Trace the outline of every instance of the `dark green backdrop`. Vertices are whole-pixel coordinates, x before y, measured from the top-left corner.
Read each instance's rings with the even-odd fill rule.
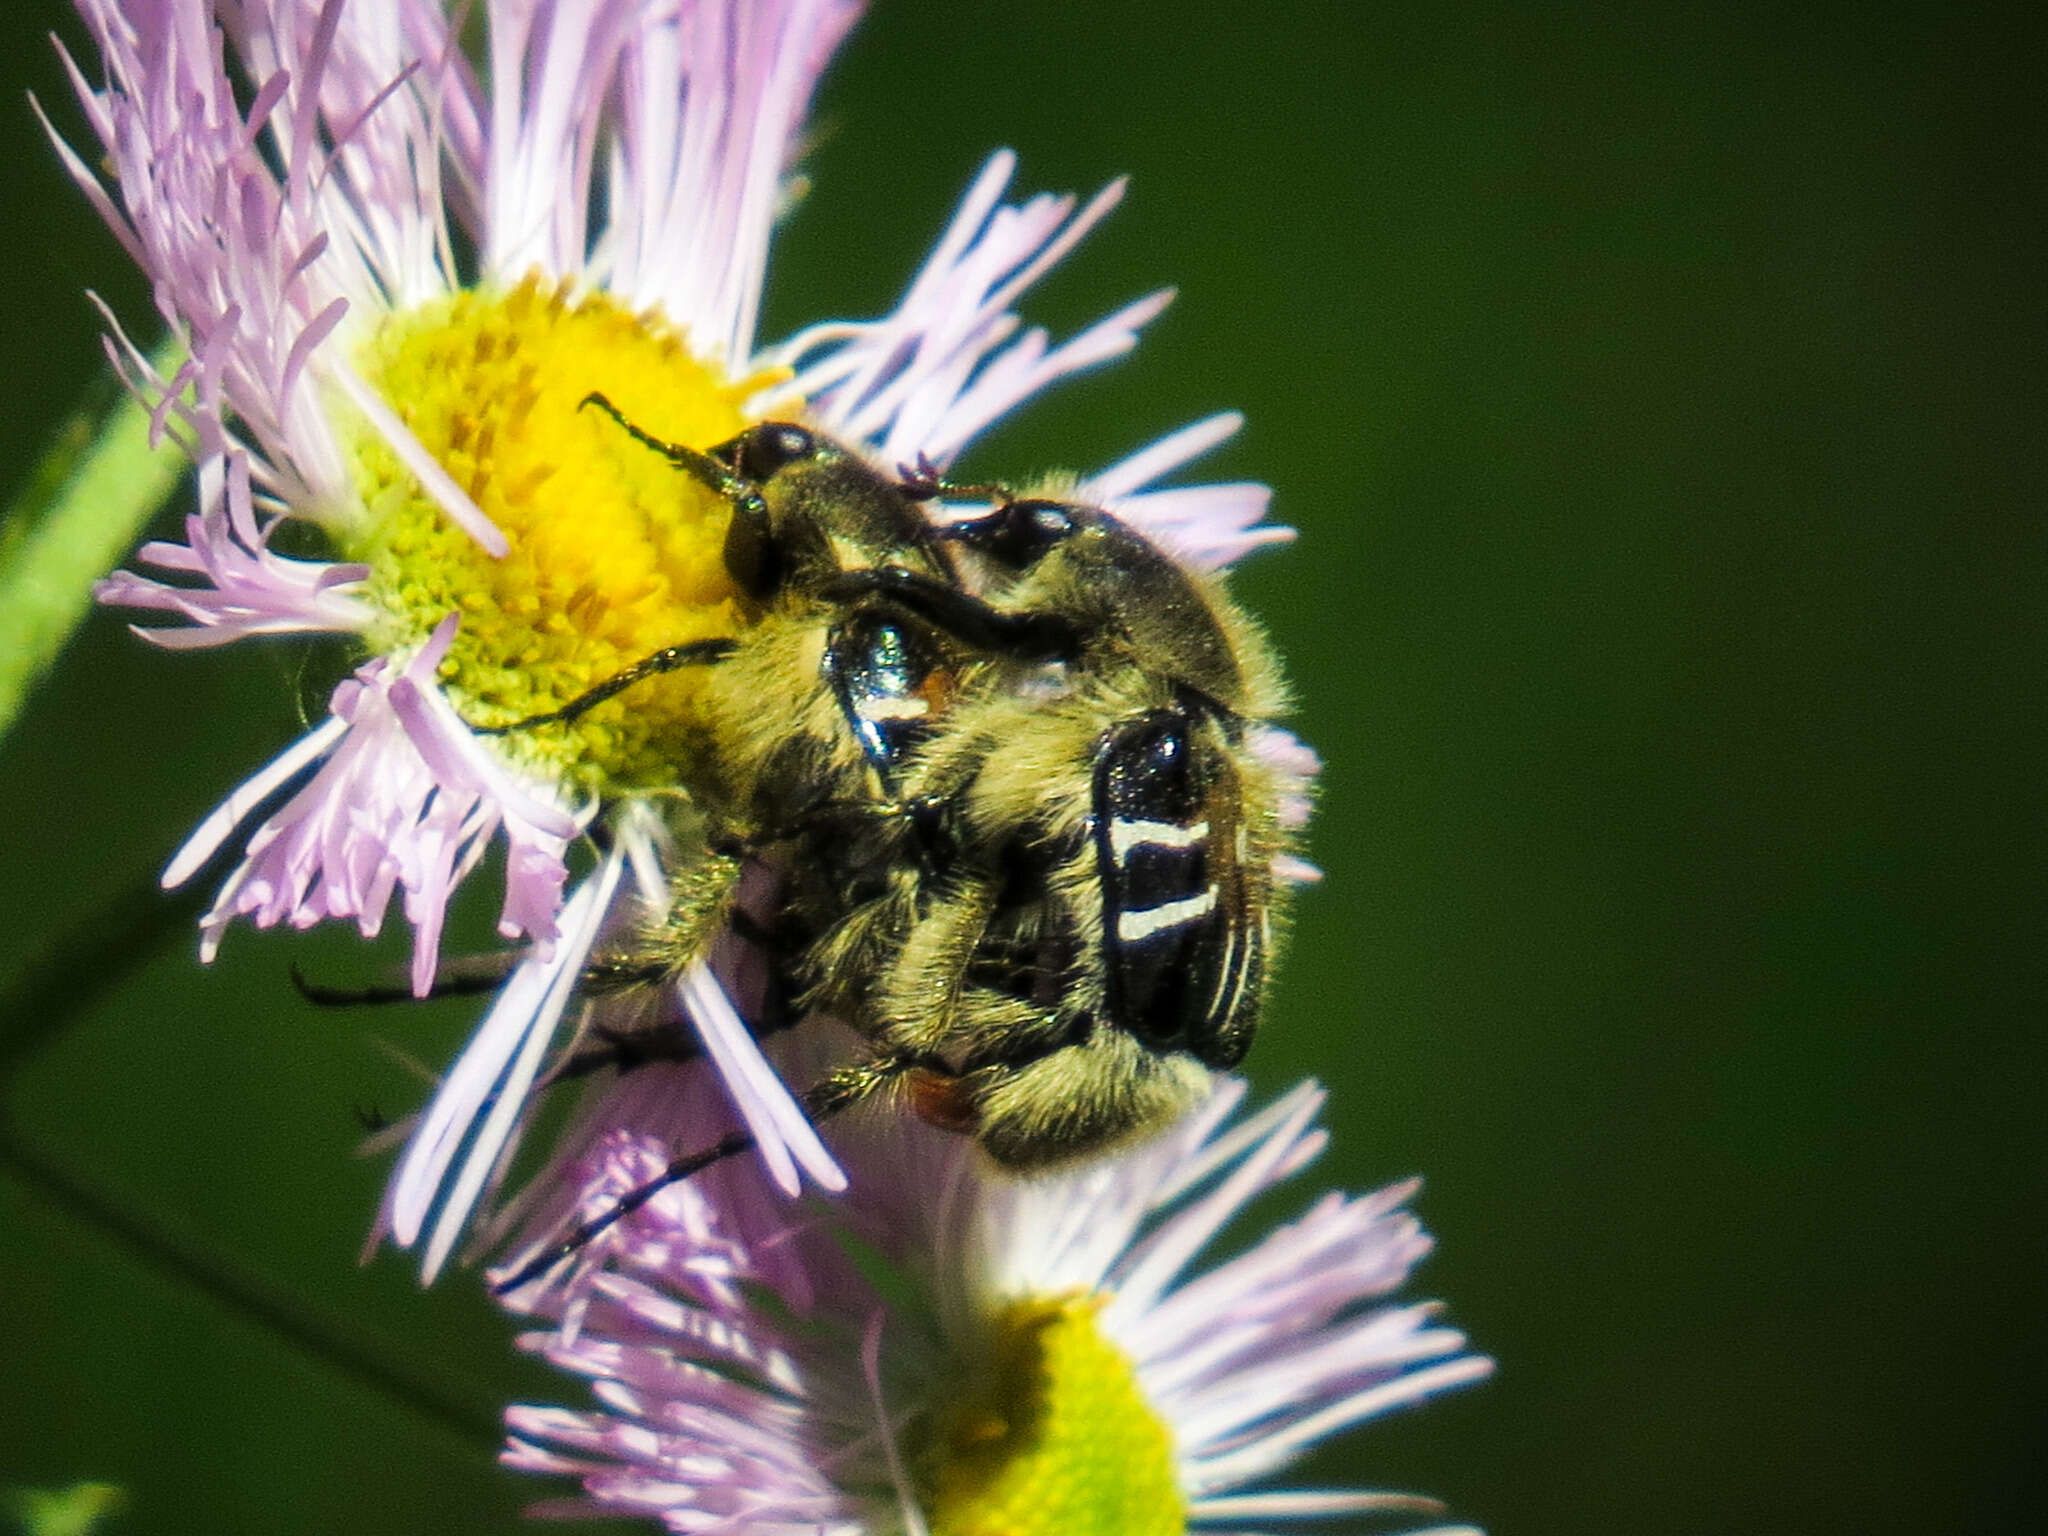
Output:
[[[1304,540],[1243,575],[1300,681],[1302,729],[1329,758],[1313,851],[1329,877],[1307,900],[1254,1076],[1269,1090],[1311,1072],[1332,1084],[1337,1137],[1321,1175],[1359,1187],[1418,1170],[1440,1250],[1422,1278],[1503,1367],[1494,1384],[1343,1442],[1314,1473],[1434,1491],[1500,1536],[1601,1531],[2007,1530],[2043,1506],[2043,806],[2037,763],[2043,594],[2040,195],[2039,40],[2031,21],[1946,9],[1586,6],[1488,13],[1405,6],[1015,3],[998,8],[883,0],[827,82],[813,196],[778,250],[768,332],[887,304],[985,152],[1015,145],[1031,190],[1135,176],[1129,204],[1032,306],[1067,328],[1164,281],[1183,294],[1134,359],[1036,406],[974,456],[991,473],[1100,463],[1199,413],[1239,405],[1252,425],[1213,469],[1268,480]],[[504,1395],[558,1390],[503,1349],[504,1325],[461,1279],[420,1296],[398,1255],[354,1265],[383,1168],[351,1159],[353,1104],[409,1105],[417,1091],[365,1041],[379,1031],[440,1062],[471,1016],[463,1007],[369,1020],[312,1013],[288,989],[287,961],[349,975],[367,964],[350,937],[233,934],[220,965],[200,971],[182,918],[6,1091],[19,1130],[79,1179],[337,1328],[404,1382],[344,1370],[12,1177],[0,1188],[0,1483],[108,1478],[131,1486],[134,1531],[500,1531],[539,1486],[494,1469],[489,1420]],[[225,789],[295,734],[302,658],[281,649],[179,657],[149,651],[96,618],[0,756],[0,977],[80,921],[116,937],[155,901],[105,916]],[[99,363],[88,282],[131,318],[147,313],[136,277],[62,181],[19,99],[0,110],[4,477],[15,478]],[[0,57],[74,123],[41,32],[80,33],[56,4],[9,0]]]

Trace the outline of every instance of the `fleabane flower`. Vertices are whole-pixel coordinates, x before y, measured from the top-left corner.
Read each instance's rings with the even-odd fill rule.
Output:
[[[1119,1158],[1029,1181],[997,1175],[967,1144],[902,1116],[835,1125],[835,1146],[855,1178],[845,1198],[809,1209],[770,1197],[752,1164],[728,1161],[668,1189],[594,1238],[577,1263],[511,1292],[509,1304],[552,1325],[523,1336],[522,1347],[592,1384],[594,1409],[516,1406],[507,1411],[509,1466],[579,1479],[582,1494],[540,1506],[541,1514],[646,1516],[674,1531],[897,1533],[964,1536],[1163,1536],[1377,1516],[1413,1529],[1439,1507],[1414,1495],[1274,1486],[1273,1477],[1315,1443],[1376,1416],[1480,1379],[1492,1369],[1427,1304],[1394,1299],[1431,1243],[1407,1208],[1412,1182],[1360,1197],[1326,1193],[1296,1219],[1204,1269],[1200,1256],[1247,1203],[1300,1171],[1322,1149],[1321,1090],[1307,1083],[1251,1117],[1235,1119],[1244,1084],[1225,1078],[1209,1101],[1159,1138]],[[646,1130],[703,1085],[687,1068],[648,1069],[661,1086],[619,1084],[608,1124],[590,1126],[553,1202],[540,1203],[503,1276],[551,1241],[564,1221],[601,1211],[666,1164],[668,1144]]]
[[[503,861],[502,934],[528,944],[524,960],[418,1127],[387,1196],[383,1225],[436,1269],[501,1165],[587,954],[630,893],[654,905],[678,862],[658,808],[689,784],[703,748],[697,678],[678,670],[548,731],[478,734],[553,710],[653,653],[743,624],[721,553],[728,506],[582,403],[599,392],[645,433],[703,448],[762,420],[800,417],[885,466],[949,463],[986,426],[1053,381],[1126,352],[1171,295],[1151,294],[1058,344],[1014,314],[1014,301],[1110,210],[1122,192],[1004,202],[1013,157],[989,160],[894,313],[761,344],[755,322],[791,145],[817,78],[859,9],[851,0],[483,0],[480,61],[462,52],[458,18],[427,0],[78,0],[103,60],[100,84],[66,58],[100,154],[84,155],[51,133],[73,176],[153,283],[157,309],[190,360],[164,378],[110,319],[113,360],[200,469],[184,541],[150,544],[100,595],[168,621],[139,632],[171,649],[315,632],[348,636],[359,658],[319,726],[233,792],[168,866],[167,884],[189,880],[239,840],[240,856],[200,926],[207,957],[238,917],[262,926],[348,919],[374,935],[395,898],[415,933],[412,986],[430,990],[450,893],[486,859]],[[1237,429],[1225,414],[1175,432],[1080,485],[1194,564],[1215,568],[1286,532],[1263,524],[1266,489],[1244,484],[1160,488],[1160,480]],[[702,966],[689,1005],[782,1186],[842,1183],[841,1172]],[[570,849],[587,836],[597,863],[571,891]]]

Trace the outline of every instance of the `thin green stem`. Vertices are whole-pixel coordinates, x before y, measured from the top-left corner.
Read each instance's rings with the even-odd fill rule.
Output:
[[[150,446],[148,414],[126,393],[109,409],[81,408],[64,421],[22,492],[0,517],[0,736],[10,728],[33,689],[89,611],[93,584],[112,569],[177,485],[187,461],[171,445]],[[176,363],[168,348],[160,350],[157,364]]]

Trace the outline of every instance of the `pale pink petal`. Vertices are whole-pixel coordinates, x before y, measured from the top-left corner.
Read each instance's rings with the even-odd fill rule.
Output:
[[[1077,492],[1082,500],[1105,507],[1200,570],[1223,569],[1254,549],[1292,539],[1294,530],[1262,523],[1272,495],[1268,488],[1251,482],[1150,489],[1155,483],[1234,435],[1244,424],[1241,414],[1227,411],[1179,429],[1082,483]]]
[[[1205,1497],[1194,1502],[1190,1512],[1192,1519],[1203,1523],[1220,1520],[1273,1520],[1294,1521],[1306,1518],[1355,1514],[1434,1513],[1442,1511],[1440,1502],[1410,1494],[1343,1490],[1293,1490],[1239,1495]]]
[[[461,846],[479,845],[501,824],[508,840],[505,898],[497,928],[505,939],[531,938],[545,955],[552,940],[566,874],[562,859],[566,846],[595,808],[573,815],[522,782],[462,720],[432,678],[454,635],[456,620],[452,614],[439,625],[426,647],[389,687],[389,709],[405,730],[407,741],[433,780],[436,814],[462,827]],[[415,954],[415,989],[424,992],[432,979],[432,945],[423,941],[429,922],[438,927],[439,910],[407,914],[422,931],[424,956]],[[413,870],[400,863],[408,892],[424,891],[438,874],[443,907],[451,860]]]
[[[204,585],[176,584],[126,572],[115,573],[95,587],[97,597],[104,603],[173,613],[191,622],[191,629],[137,629],[143,637],[171,649],[216,645],[259,634],[363,631],[371,622],[372,611],[355,595],[368,570],[363,566],[283,558],[268,550],[268,529],[258,525],[251,499],[247,456],[237,449],[223,462],[215,458],[202,466],[199,479],[200,512],[185,519],[188,544],[151,543],[138,552],[139,560],[158,569],[198,576]]]
[[[787,1082],[811,1083],[858,1054],[859,1039],[841,1027],[815,1020],[761,1042],[775,1069],[762,1081],[726,1075],[706,1060],[639,1065],[584,1102],[546,1167],[491,1225],[493,1233],[518,1232],[490,1275],[496,1286],[528,1268],[582,1223],[607,1212],[621,1196],[662,1171],[673,1157],[713,1146],[727,1133],[771,1116],[767,1103],[744,1113],[749,1093],[788,1102]],[[574,1318],[612,1256],[627,1250],[644,1255],[675,1240],[676,1225],[712,1211],[747,1232],[779,1232],[791,1225],[793,1206],[758,1158],[736,1157],[702,1171],[689,1182],[663,1192],[647,1210],[621,1221],[503,1299],[514,1310]],[[813,1257],[793,1252],[786,1263],[773,1251],[755,1253],[753,1263],[793,1305],[809,1307],[823,1278]],[[719,1263],[700,1249],[691,1264],[692,1284],[716,1284]],[[721,989],[733,993],[726,957],[714,948],[714,969]],[[672,1022],[675,1029],[703,1029],[697,1018],[678,1011]],[[708,1241],[709,1224],[691,1241]],[[804,1166],[820,1184],[825,1172]],[[625,1156],[622,1144],[646,1150]]]
[[[1323,767],[1320,755],[1298,737],[1282,728],[1258,724],[1247,733],[1247,745],[1252,754],[1276,776],[1280,786],[1280,822],[1285,829],[1296,830],[1306,825],[1311,815],[1315,782]]]
[[[1222,412],[1183,427],[1129,456],[1085,482],[1089,499],[1103,505],[1131,496],[1233,437],[1245,424],[1241,412]]]
[[[402,310],[447,291],[450,273],[440,170],[444,152],[475,152],[476,94],[441,6],[405,0],[219,0],[223,21],[251,79],[307,77],[315,88],[295,92],[291,111],[270,121],[291,195],[312,199],[323,236],[347,244],[353,257],[337,266],[338,281],[368,279],[375,286],[349,294],[356,303]],[[443,116],[459,117],[469,132],[452,140],[443,130]]]
[[[822,1188],[833,1192],[845,1189],[847,1177],[820,1140],[816,1129],[762,1054],[758,1043],[706,963],[699,961],[686,972],[680,984],[683,1004],[755,1141],[756,1150],[776,1186],[792,1197],[800,1191],[799,1167]]]
[[[845,1198],[808,1219],[775,1202],[733,1198],[758,1171],[730,1161],[651,1201],[594,1242],[603,1249],[575,1287],[522,1292],[516,1310],[558,1322],[521,1346],[590,1383],[598,1405],[588,1413],[521,1405],[508,1411],[506,1465],[579,1480],[583,1497],[555,1507],[657,1517],[674,1530],[723,1530],[742,1511],[753,1529],[797,1529],[808,1519],[845,1532],[921,1527],[897,1435],[951,1401],[987,1345],[976,1332],[1008,1297],[1100,1296],[1102,1330],[1132,1361],[1141,1395],[1169,1432],[1193,1526],[1213,1532],[1244,1522],[1319,1521],[1363,1514],[1433,1515],[1441,1506],[1411,1495],[1357,1489],[1245,1488],[1336,1430],[1482,1377],[1491,1369],[1424,1305],[1377,1305],[1407,1281],[1429,1242],[1405,1207],[1412,1183],[1356,1199],[1332,1193],[1222,1266],[1189,1273],[1194,1253],[1275,1184],[1300,1170],[1324,1139],[1312,1122],[1322,1094],[1311,1083],[1234,1125],[1242,1085],[1231,1082],[1170,1132],[1118,1159],[1022,1181],[992,1175],[962,1141],[902,1119],[833,1131],[856,1176]],[[584,1220],[661,1166],[664,1143],[638,1140],[618,1121],[573,1170]],[[879,1262],[908,1281],[879,1296],[867,1278]],[[858,1270],[847,1267],[849,1243],[872,1255]]]
[[[1014,157],[1005,152],[991,159],[894,315],[868,324],[834,322],[805,331],[771,355],[798,370],[789,390],[807,398],[811,416],[844,437],[869,443],[882,463],[909,464],[921,457],[944,469],[979,432],[1058,380],[1123,355],[1173,296],[1167,291],[1139,300],[1056,347],[1043,330],[1020,331],[1009,304],[1073,246],[1121,197],[1122,183],[1115,183],[1078,214],[1070,199],[1040,196],[1016,207],[999,204],[1014,167]],[[1255,484],[1147,488],[1237,431],[1243,418],[1226,412],[1179,430],[1081,485],[1081,496],[1116,513],[1199,569],[1221,569],[1254,549],[1293,537],[1290,530],[1262,524],[1271,492]]]
[[[760,1252],[733,1238],[726,1209],[688,1185],[670,1189],[598,1240],[618,1267],[585,1292],[521,1298],[520,1311],[549,1296],[572,1320],[554,1331],[524,1335],[519,1344],[560,1369],[590,1378],[608,1412],[580,1413],[523,1404],[507,1409],[507,1465],[577,1476],[587,1496],[555,1507],[654,1516],[678,1530],[748,1529],[860,1533],[863,1498],[842,1488],[831,1461],[835,1435],[817,1433],[808,1422],[821,1408],[836,1418],[841,1407],[816,1392],[821,1339],[799,1321],[785,1324],[749,1305],[744,1285],[761,1284]],[[604,1160],[591,1167],[591,1214],[660,1170],[666,1154],[661,1146],[620,1136],[607,1141]],[[835,1311],[865,1303],[870,1318],[879,1308],[855,1271],[841,1263],[834,1271]],[[803,1238],[785,1222],[755,1230],[768,1248]],[[863,1400],[844,1404],[856,1431],[871,1417]],[[857,1380],[859,1366],[849,1357],[843,1367]]]
[[[629,26],[642,20],[639,0],[497,0],[488,6],[490,94],[485,176],[485,270],[498,279],[516,282],[532,268],[565,277],[581,273],[590,243],[588,220],[595,149],[617,58]]]
[[[1156,1304],[1162,1292],[1219,1230],[1234,1212],[1275,1181],[1277,1172],[1298,1140],[1313,1134],[1310,1127],[1323,1099],[1321,1094],[1305,1096],[1273,1134],[1259,1143],[1216,1189],[1198,1198],[1139,1243],[1119,1263],[1111,1309],[1126,1315],[1141,1315]],[[1115,1328],[1115,1319],[1105,1316],[1105,1326]]]
[[[354,307],[375,310],[446,285],[431,158],[377,159],[428,141],[422,92],[441,84],[390,58],[391,78],[376,81],[361,28],[339,29],[344,5],[223,5],[246,47],[251,96],[238,102],[214,7],[147,0],[79,0],[107,67],[106,85],[94,89],[72,73],[113,175],[115,192],[94,199],[152,278],[158,311],[193,357],[202,452],[224,451],[230,415],[261,458],[263,484],[278,487],[296,515],[346,519],[357,511],[336,424],[307,375],[364,321],[342,319]],[[400,188],[398,166],[421,167],[429,181]],[[73,155],[74,176],[85,172],[84,157]],[[372,177],[372,159],[388,174]]]
[[[1272,496],[1269,488],[1255,483],[1239,482],[1163,489],[1104,501],[1103,505],[1196,569],[1223,570],[1258,549],[1292,541],[1297,536],[1293,528],[1263,522]]]
[[[992,158],[971,189],[947,232],[893,315],[871,323],[834,323],[799,334],[770,356],[797,371],[789,390],[806,398],[818,422],[843,437],[873,444],[884,463],[911,462],[920,451],[941,467],[996,417],[1060,377],[1092,366],[1127,349],[1138,327],[1159,311],[1168,296],[1155,294],[1102,322],[1062,348],[1050,349],[1042,331],[1012,341],[1019,322],[1008,306],[1103,218],[1122,196],[1123,183],[1114,183],[1077,213],[1071,198],[1042,195],[1018,206],[999,205],[1000,194],[1014,170],[1015,158],[1007,150]]]
[[[331,717],[258,773],[241,785],[195,829],[165,868],[160,881],[166,889],[175,889],[191,878],[262,804],[308,766],[325,758],[348,729],[346,721]]]
[[[755,0],[747,4],[695,4],[656,14],[629,34],[620,60],[621,152],[607,191],[614,217],[606,239],[614,254],[608,285],[636,307],[659,306],[703,353],[739,371],[750,358],[771,231],[793,142],[816,81],[861,8],[854,0]]]
[[[353,369],[338,361],[329,368],[330,376],[437,504],[460,527],[491,556],[502,559],[509,551],[509,541],[410,430],[399,416]]]
[[[1294,1419],[1282,1428],[1270,1429],[1226,1453],[1191,1459],[1195,1493],[1241,1484],[1267,1475],[1301,1455],[1315,1443],[1364,1420],[1419,1403],[1427,1397],[1484,1380],[1493,1372],[1493,1361],[1480,1357],[1461,1355],[1426,1369],[1405,1371],[1315,1412]],[[1445,1341],[1445,1354],[1461,1347],[1459,1342]]]
[[[617,888],[623,864],[616,851],[604,861],[596,875],[565,904],[562,915],[563,939],[551,961],[529,960],[526,964],[545,968],[545,984],[524,1029],[503,1031],[512,1040],[486,1042],[490,1019],[472,1048],[482,1059],[446,1118],[460,1122],[467,1142],[453,1184],[446,1189],[422,1263],[422,1284],[432,1283],[466,1227],[470,1214],[512,1141],[514,1129],[525,1112],[527,1097]],[[433,1127],[442,1096],[452,1097],[470,1055],[467,1051],[428,1114],[427,1128]],[[422,1171],[416,1182],[444,1186],[448,1161],[437,1158],[440,1167]],[[394,1233],[402,1246],[410,1246],[411,1238],[394,1222]],[[488,1081],[488,1092],[477,1097],[473,1084]]]
[[[1274,859],[1272,867],[1275,879],[1290,885],[1306,885],[1318,883],[1324,878],[1324,873],[1320,867],[1308,861],[1289,855],[1282,855]]]
[[[312,780],[250,836],[243,859],[202,921],[202,954],[212,956],[229,921],[243,915],[263,927],[286,921],[300,927],[333,917],[353,917],[367,936],[378,931],[391,892],[402,888],[416,933],[413,981],[424,994],[434,975],[440,925],[452,883],[500,828],[511,845],[505,923],[544,947],[554,940],[554,920],[567,870],[562,859],[580,821],[521,784],[483,748],[432,684],[433,671],[453,635],[453,616],[405,668],[373,661],[337,688],[329,709],[345,729],[333,731]],[[176,870],[194,862],[182,855]]]
[[[400,1248],[415,1246],[438,1196],[448,1168],[507,1066],[533,1034],[551,1037],[560,1016],[544,1017],[543,1003],[551,994],[557,972],[572,967],[570,947],[560,944],[550,961],[529,956],[516,967],[478,1030],[439,1087],[422,1121],[415,1127],[387,1188],[376,1236],[388,1232]],[[584,956],[576,955],[572,964],[580,969]]]

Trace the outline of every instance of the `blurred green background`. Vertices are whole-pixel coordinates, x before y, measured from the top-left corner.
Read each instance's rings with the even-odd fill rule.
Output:
[[[2044,606],[2040,24],[2028,8],[1575,5],[1532,12],[1402,6],[1016,3],[997,8],[881,0],[826,84],[811,196],[777,250],[766,334],[888,306],[986,151],[1016,146],[1028,191],[1134,176],[1131,201],[1029,307],[1064,330],[1162,282],[1183,295],[1133,359],[1046,399],[986,442],[969,466],[996,474],[1100,464],[1201,413],[1241,406],[1251,425],[1204,473],[1266,479],[1303,540],[1243,573],[1300,683],[1300,727],[1329,760],[1312,852],[1329,876],[1307,899],[1253,1076],[1270,1091],[1312,1072],[1332,1085],[1336,1141],[1318,1176],[1357,1187],[1418,1171],[1439,1248],[1422,1281],[1503,1367],[1494,1383],[1340,1442],[1311,1475],[1432,1491],[1499,1536],[1599,1531],[1998,1531],[2031,1524],[2046,1502],[2044,1210],[2042,615]],[[288,647],[167,656],[97,616],[0,753],[0,979],[83,925],[137,963],[5,1088],[16,1128],[61,1170],[285,1306],[274,1316],[137,1253],[69,1199],[0,1177],[0,1485],[111,1479],[133,1495],[120,1531],[499,1531],[542,1486],[491,1464],[498,1402],[577,1393],[509,1356],[506,1327],[462,1278],[420,1295],[401,1256],[354,1262],[384,1168],[351,1158],[357,1104],[405,1110],[419,1093],[371,1037],[445,1061],[475,1010],[323,1016],[295,999],[286,964],[345,979],[371,967],[349,934],[233,935],[212,970],[194,964],[186,914],[133,891],[225,790],[293,737],[333,663]],[[4,476],[16,481],[100,366],[86,284],[145,326],[146,292],[57,169],[20,101],[0,112]],[[0,45],[12,77],[77,124],[43,33],[83,36],[60,4],[9,0]]]

